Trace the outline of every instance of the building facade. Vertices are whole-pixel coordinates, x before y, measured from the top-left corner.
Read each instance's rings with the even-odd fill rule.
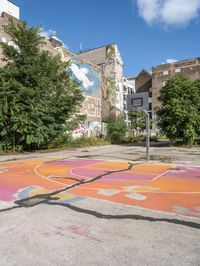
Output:
[[[132,98],[135,93],[135,79],[133,78],[130,80],[126,78],[124,78],[124,118],[127,125],[127,126],[131,126],[131,122],[129,118],[129,113],[132,109],[131,107],[130,109],[129,99]]]
[[[82,91],[85,98],[81,110],[82,114],[86,115],[86,121],[77,128],[73,133],[74,137],[78,137],[83,135],[86,136],[99,136],[102,132],[102,109],[101,105],[102,99],[102,90],[103,80],[101,68],[83,59],[61,46],[54,48],[54,54],[60,54],[63,61],[66,62],[70,61],[70,65],[68,70],[70,71],[71,77],[79,83],[81,91]]]
[[[92,49],[88,51],[82,52],[79,55],[80,58],[85,59],[90,62],[102,68],[103,83],[102,92],[102,122],[108,122],[111,117],[118,117],[119,115],[123,115],[124,109],[124,92],[123,88],[124,82],[124,66],[117,44],[112,44],[101,47]]]
[[[151,74],[146,71],[147,70],[143,70],[137,75],[139,76],[129,78],[128,80],[132,82],[134,81],[135,87],[135,92],[127,95],[127,111],[130,112],[138,109],[143,109],[149,112],[151,118],[152,110],[152,79]]]
[[[11,2],[12,1],[5,0],[1,0],[0,3],[0,16],[2,16],[4,12],[5,13],[19,20],[20,16],[20,8],[16,5]]]
[[[189,79],[192,80],[196,80],[200,79],[200,58],[193,58],[195,59],[190,59],[181,61],[173,62],[175,63],[165,64],[159,65],[152,68],[152,96],[153,100],[152,103],[153,109],[160,105],[158,98],[159,97],[161,88],[165,85],[168,80],[176,75],[180,75],[181,74],[185,76]]]
[[[190,59],[181,61],[173,62],[175,63],[165,64],[159,65],[152,68],[152,100],[153,120],[153,128],[155,132],[156,130],[156,118],[154,112],[155,108],[161,105],[161,104],[158,99],[159,95],[160,95],[160,91],[169,79],[177,75],[181,74],[185,76],[190,80],[196,80],[200,79],[200,58],[193,58],[195,59]]]

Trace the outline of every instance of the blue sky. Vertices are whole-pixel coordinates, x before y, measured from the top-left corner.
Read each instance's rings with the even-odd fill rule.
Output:
[[[199,17],[200,5],[200,0],[56,0],[36,0],[32,1],[22,0],[13,0],[13,2],[19,6],[21,11],[21,19],[27,21],[29,25],[43,25],[46,31],[51,30],[55,30],[58,36],[69,48],[72,52],[79,52],[80,41],[83,45],[83,49],[87,49],[101,46],[107,44],[114,43],[118,44],[125,66],[125,75],[129,77],[137,74],[144,68],[150,71],[152,66],[159,65],[169,59],[181,60],[196,57],[200,57],[200,21]]]

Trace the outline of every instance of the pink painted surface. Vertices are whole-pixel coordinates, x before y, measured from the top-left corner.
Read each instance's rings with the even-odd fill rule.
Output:
[[[129,165],[128,162],[118,162],[98,160],[62,160],[45,162],[41,160],[30,160],[26,161],[1,163],[0,167],[7,170],[0,173],[0,202],[13,202],[17,199],[20,199],[43,193],[43,194],[58,190],[73,184],[77,184],[78,179],[89,180],[107,172],[115,171],[114,173],[106,175],[99,179],[86,184],[80,184],[72,189],[63,193],[57,195],[58,201],[73,202],[86,198],[94,198],[134,206],[160,211],[177,213],[192,216],[200,217],[200,168],[190,168],[168,164],[144,164],[134,165],[131,170],[127,170]],[[121,170],[126,170],[123,172],[116,172]]]

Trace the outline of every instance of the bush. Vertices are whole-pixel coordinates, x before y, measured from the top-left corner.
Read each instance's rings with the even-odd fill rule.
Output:
[[[112,132],[110,136],[111,142],[113,144],[119,144],[124,143],[124,135],[120,132],[114,131],[116,132]]]
[[[117,132],[123,134],[121,135],[125,135],[125,134],[127,130],[127,126],[123,118],[116,118],[118,119],[113,119],[109,121],[108,126],[108,136],[110,136],[113,134],[111,133]]]
[[[69,134],[64,134],[66,135],[61,135],[59,136],[55,139],[50,142],[47,146],[47,148],[51,149],[54,148],[61,148],[67,146],[72,140],[71,135]]]
[[[72,140],[68,145],[68,147],[81,147],[98,146],[107,145],[111,142],[105,139],[94,137],[86,137],[84,136],[82,137],[81,138]]]
[[[151,136],[150,140],[154,142],[158,142],[158,136]]]

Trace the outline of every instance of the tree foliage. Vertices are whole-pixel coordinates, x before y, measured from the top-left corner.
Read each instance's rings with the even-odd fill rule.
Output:
[[[141,130],[143,131],[146,127],[146,118],[144,112],[138,109],[138,110],[131,111],[129,114],[131,122],[131,128],[135,130],[137,132]]]
[[[41,36],[39,28],[32,27],[28,27],[26,22],[16,24],[10,21],[5,30],[11,38],[14,44],[13,46],[0,42],[6,64],[4,68],[0,68],[0,142],[4,149],[19,150],[25,150],[40,147],[45,145],[61,134],[76,127],[79,122],[82,118],[78,115],[81,104],[84,98],[77,83],[71,79],[68,69],[69,63],[62,62],[60,56],[53,56],[47,51],[40,49],[44,44],[44,38]]]
[[[124,117],[116,117],[118,118],[114,118],[110,119],[110,120],[108,124],[108,135],[110,138],[112,143],[115,144],[119,144],[123,142],[127,131],[127,126],[123,118]]]
[[[179,75],[171,78],[161,90],[159,99],[161,102],[161,106],[156,110],[157,120],[162,133],[166,135],[170,140],[175,141],[179,141],[185,144],[194,144],[200,140],[200,81],[190,81],[185,76]]]
[[[108,124],[108,133],[109,137],[113,132],[118,132],[124,135],[125,135],[125,134],[127,130],[127,126],[123,118],[122,117],[118,117],[116,118],[110,119],[109,123]]]

